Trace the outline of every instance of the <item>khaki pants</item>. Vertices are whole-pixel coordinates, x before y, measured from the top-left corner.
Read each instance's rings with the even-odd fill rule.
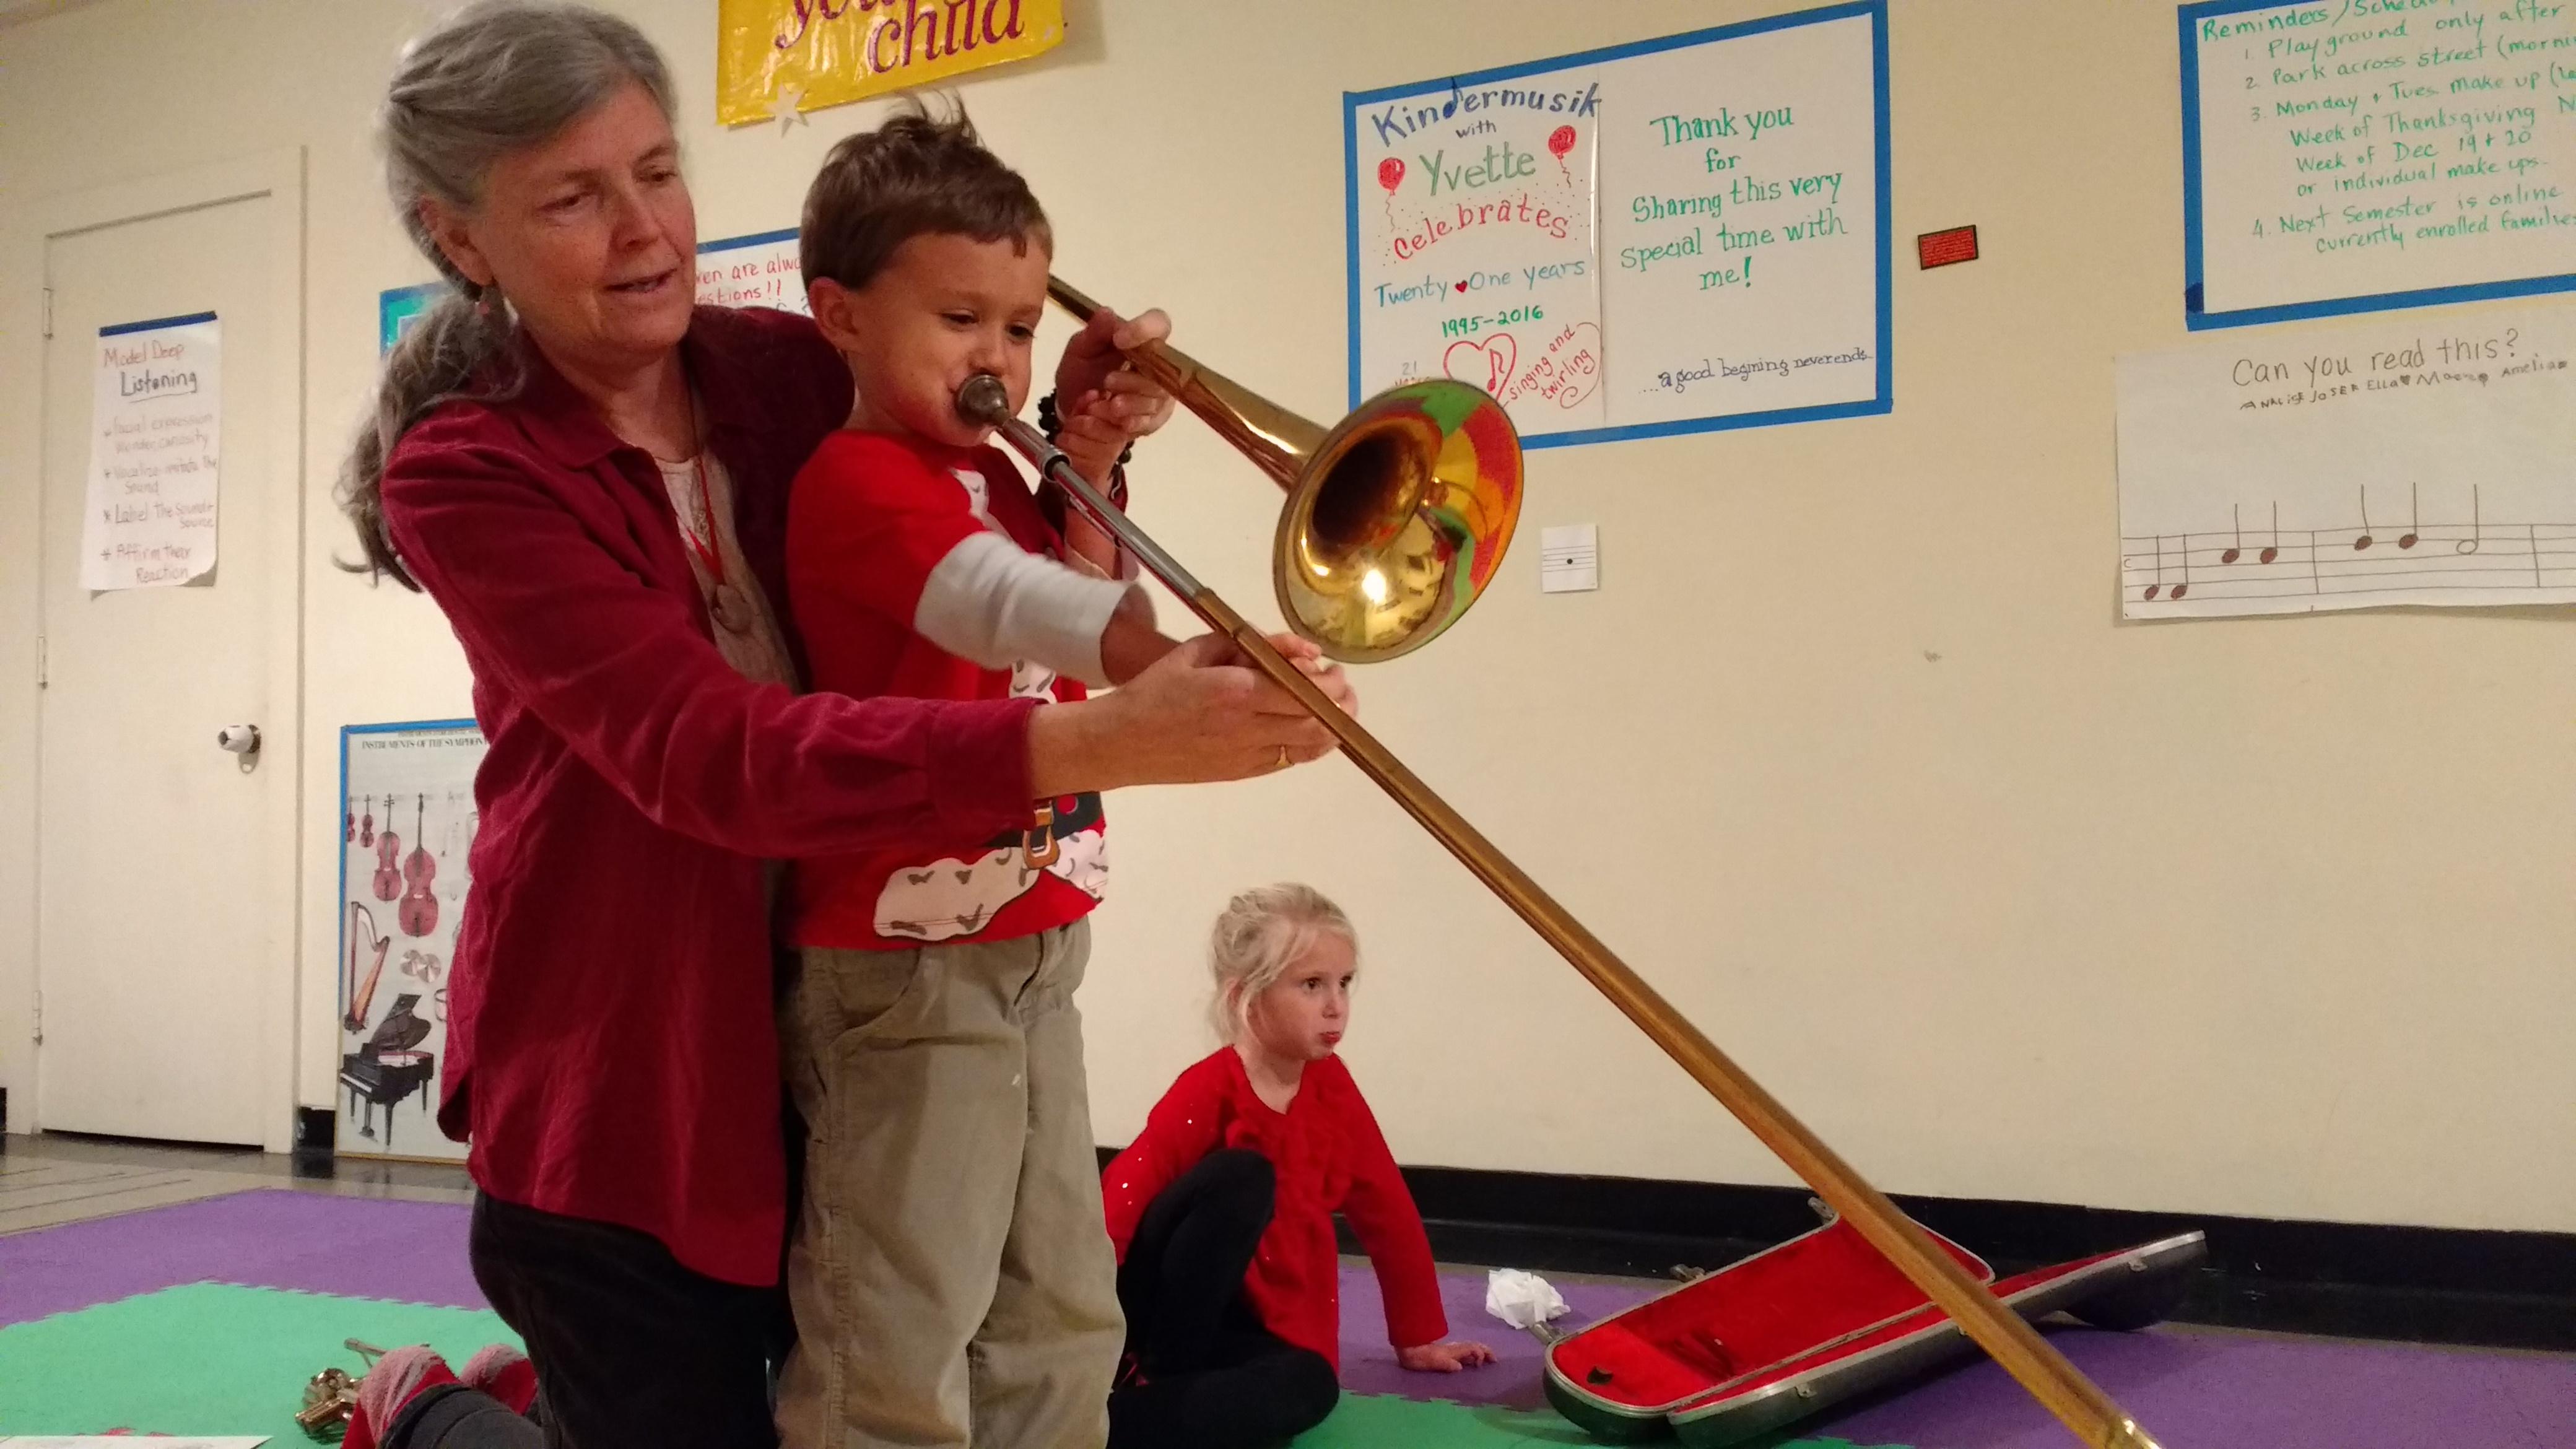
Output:
[[[1089,953],[1087,922],[1017,940],[886,952],[809,949],[781,1013],[786,1073],[809,1132],[805,1194],[786,1273],[800,1339],[779,1383],[778,1424],[786,1449],[1101,1449],[1107,1434],[1106,1401],[1125,1337],[1089,1119],[1079,1015],[1072,1002]]]

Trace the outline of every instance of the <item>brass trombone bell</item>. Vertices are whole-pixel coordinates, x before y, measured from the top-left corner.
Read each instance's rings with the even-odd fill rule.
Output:
[[[1328,430],[1213,371],[1176,349],[1159,343],[1126,351],[1128,363],[1174,396],[1288,493],[1273,540],[1273,579],[1277,602],[1290,628],[1334,658],[1356,664],[1390,659],[1421,647],[1462,616],[1493,579],[1513,536],[1522,495],[1522,456],[1517,432],[1501,405],[1481,388],[1443,378],[1413,381],[1379,392]],[[1084,322],[1099,309],[1089,297],[1051,275],[1049,296]]]

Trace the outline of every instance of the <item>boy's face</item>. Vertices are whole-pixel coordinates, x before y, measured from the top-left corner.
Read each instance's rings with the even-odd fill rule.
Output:
[[[965,235],[941,233],[908,238],[866,287],[853,290],[823,279],[810,290],[815,318],[850,366],[857,395],[850,426],[913,435],[956,446],[972,446],[990,431],[959,417],[953,404],[958,388],[978,373],[992,373],[1004,382],[1014,412],[1025,404],[1030,384],[1033,336],[1045,303],[1050,252],[1033,241],[979,241]]]

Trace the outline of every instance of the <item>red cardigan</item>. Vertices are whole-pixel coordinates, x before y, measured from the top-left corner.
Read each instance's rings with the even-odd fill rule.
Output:
[[[1145,1209],[1161,1191],[1213,1150],[1252,1147],[1272,1162],[1278,1185],[1274,1216],[1246,1273],[1245,1294],[1268,1330],[1291,1344],[1316,1351],[1339,1368],[1338,1252],[1331,1214],[1341,1211],[1364,1247],[1380,1280],[1390,1344],[1400,1348],[1437,1342],[1448,1333],[1433,1261],[1421,1219],[1372,1114],[1338,1055],[1310,1063],[1287,1113],[1275,1112],[1255,1094],[1237,1051],[1227,1046],[1184,1071],[1150,1113],[1144,1132],[1104,1171],[1106,1220],[1122,1263]]]
[[[504,1201],[645,1231],[698,1273],[749,1286],[776,1282],[787,1210],[764,860],[858,850],[924,837],[975,839],[1032,823],[1025,751],[1029,702],[963,703],[809,695],[747,681],[719,655],[659,473],[648,454],[617,439],[581,395],[530,349],[528,384],[507,403],[449,402],[409,432],[392,453],[383,490],[388,532],[405,565],[446,614],[472,670],[474,713],[490,746],[475,785],[481,823],[450,981],[440,1126],[470,1144],[474,1180]],[[851,404],[847,369],[809,321],[782,312],[699,307],[682,352],[734,488],[741,550],[785,623],[784,522],[792,475]]]

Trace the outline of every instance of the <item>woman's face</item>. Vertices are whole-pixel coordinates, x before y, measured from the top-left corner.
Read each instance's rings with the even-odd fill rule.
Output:
[[[1248,1016],[1257,1044],[1265,1054],[1282,1060],[1315,1061],[1333,1055],[1348,1025],[1351,983],[1355,974],[1355,954],[1349,942],[1330,932],[1319,932],[1310,946],[1254,1002]]]
[[[648,90],[636,82],[584,114],[551,138],[505,156],[490,169],[479,204],[464,214],[424,202],[432,233],[455,266],[479,284],[497,284],[535,338],[560,365],[607,370],[647,365],[676,345],[688,329],[694,298],[695,219],[670,126]]]

